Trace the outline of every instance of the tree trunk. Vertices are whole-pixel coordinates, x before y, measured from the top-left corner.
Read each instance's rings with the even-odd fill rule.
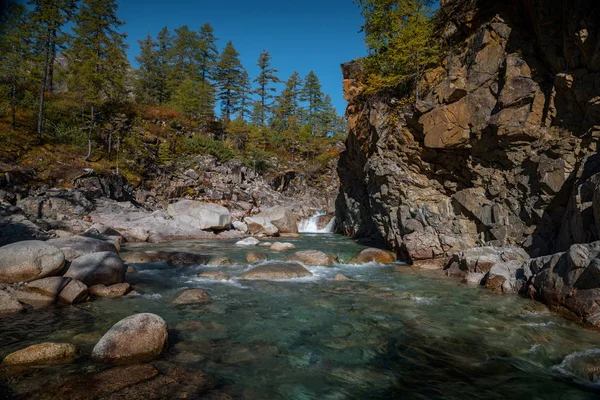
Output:
[[[94,126],[95,122],[94,115],[94,106],[91,106],[91,119],[89,128],[88,133],[88,152],[85,158],[84,157],[84,161],[88,161],[91,156],[92,152],[92,133]]]
[[[16,84],[13,83],[11,93],[11,130],[15,132],[16,126]]]
[[[37,128],[38,140],[41,142],[44,125],[44,109],[45,93],[47,82],[50,54],[50,37],[48,36],[45,46],[45,60],[44,67],[42,73],[42,78],[40,94],[40,99],[38,115],[38,121]],[[47,34],[50,35],[50,30]]]
[[[56,30],[52,30],[51,43],[50,47],[51,47],[50,59],[48,67],[48,85],[47,89],[49,93],[53,93],[53,90],[54,64],[56,56]]]
[[[112,126],[111,124],[109,131],[108,138],[108,152],[107,157],[110,164],[111,159],[112,143],[112,135],[113,131]]]

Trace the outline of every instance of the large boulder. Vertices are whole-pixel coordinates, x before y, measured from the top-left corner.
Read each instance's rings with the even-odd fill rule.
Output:
[[[268,258],[266,254],[262,253],[251,252],[251,253],[246,254],[246,261],[251,264],[254,263],[266,260]]]
[[[45,305],[55,303],[59,295],[69,282],[71,279],[58,276],[53,277],[49,277],[34,281],[31,282],[24,286],[21,291],[15,292],[15,296],[21,302],[35,306],[40,305]]]
[[[454,254],[449,263],[448,268],[455,264],[463,271],[468,272],[485,273],[489,272],[492,267],[497,264],[503,262],[515,260],[526,260],[530,258],[526,251],[521,248],[515,247],[494,247],[489,246],[485,247],[479,247],[470,249]]]
[[[25,281],[30,281],[50,276],[59,274],[63,268],[65,262],[65,258],[63,252],[57,248],[40,241],[26,241],[9,244],[0,248],[0,283],[13,283]]]
[[[81,256],[93,253],[106,252],[118,253],[116,246],[111,242],[96,238],[81,236],[68,236],[70,237],[65,237],[48,240],[46,243],[61,249],[65,255],[66,261],[72,261]]]
[[[294,249],[297,247],[293,244],[288,242],[274,242],[269,248],[273,251],[285,251]]]
[[[333,261],[330,256],[321,251],[315,250],[305,250],[303,251],[299,251],[294,253],[287,258],[290,260],[303,262],[305,265],[316,266],[333,266]]]
[[[241,279],[256,280],[265,280],[276,279],[274,280],[292,279],[312,276],[312,273],[298,263],[293,263],[279,262],[277,263],[269,263],[258,266],[248,271],[241,275]]]
[[[123,282],[126,272],[126,268],[123,262],[118,255],[112,252],[99,252],[82,256],[73,261],[64,276],[78,280],[88,286],[102,284],[107,286]]]
[[[279,233],[298,233],[298,216],[288,210],[284,207],[280,206],[276,206],[265,210],[258,214],[258,217],[262,217],[270,221],[274,226],[278,228]]]
[[[220,205],[189,200],[183,200],[169,205],[166,212],[174,219],[179,222],[190,225],[202,230],[217,230],[228,229],[231,224],[231,216],[228,209]]]
[[[17,351],[6,356],[3,362],[5,365],[18,366],[68,363],[75,359],[77,355],[77,349],[74,345],[66,343],[42,343],[27,347],[27,348]]]
[[[108,286],[102,285],[95,285],[89,288],[89,293],[94,296],[98,297],[115,298],[121,297],[125,295],[131,291],[131,285],[128,283],[120,283]]]
[[[237,242],[235,244],[239,246],[255,246],[259,244],[260,242],[261,241],[253,237],[249,237],[249,238],[244,239]]]
[[[76,304],[84,302],[89,299],[89,294],[88,287],[80,281],[75,279],[71,279],[67,285],[62,289],[58,296],[58,302],[65,304]]]
[[[244,221],[248,227],[250,233],[254,235],[260,235],[260,234],[268,236],[277,236],[280,230],[267,219],[263,217],[245,217]]]
[[[92,358],[102,361],[114,363],[142,361],[150,359],[160,354],[163,350],[167,342],[168,334],[168,327],[164,319],[157,315],[148,313],[142,313],[129,316],[123,319],[110,328],[95,346],[92,352]]]

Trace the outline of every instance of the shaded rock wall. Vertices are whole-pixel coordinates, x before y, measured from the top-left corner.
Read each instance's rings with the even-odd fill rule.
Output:
[[[436,258],[479,245],[522,245],[533,257],[562,250],[574,243],[598,240],[593,213],[593,190],[599,178],[592,178],[600,169],[590,156],[596,154],[600,128],[600,5],[593,0],[559,1],[530,0],[498,2],[486,0],[448,0],[443,2],[438,24],[440,34],[453,47],[440,67],[426,74],[419,84],[426,92],[414,105],[393,93],[369,96],[363,93],[361,64],[357,61],[343,65],[345,96],[348,102],[348,139],[338,165],[341,186],[336,205],[341,229],[348,235],[388,246],[410,260]]]

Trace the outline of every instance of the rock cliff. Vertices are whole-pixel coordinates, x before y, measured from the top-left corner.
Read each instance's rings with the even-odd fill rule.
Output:
[[[593,0],[520,0],[499,2],[488,0],[443,0],[437,22],[440,36],[451,48],[438,68],[426,74],[421,80],[422,96],[414,104],[393,93],[366,96],[362,82],[363,71],[359,60],[343,65],[344,90],[347,101],[348,139],[338,165],[341,186],[336,205],[338,222],[345,234],[389,246],[405,259],[413,261],[447,257],[459,251],[478,246],[519,246],[535,257],[566,250],[573,244],[600,240],[600,201],[600,156],[596,155],[600,133],[600,4]]]

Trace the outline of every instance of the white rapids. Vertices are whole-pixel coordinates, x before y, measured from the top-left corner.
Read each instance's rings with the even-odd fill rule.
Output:
[[[298,225],[298,231],[301,233],[333,233],[335,228],[335,217],[333,217],[325,227],[320,230],[318,226],[319,217],[326,215],[326,211],[317,211],[314,215],[307,219],[302,220]]]

